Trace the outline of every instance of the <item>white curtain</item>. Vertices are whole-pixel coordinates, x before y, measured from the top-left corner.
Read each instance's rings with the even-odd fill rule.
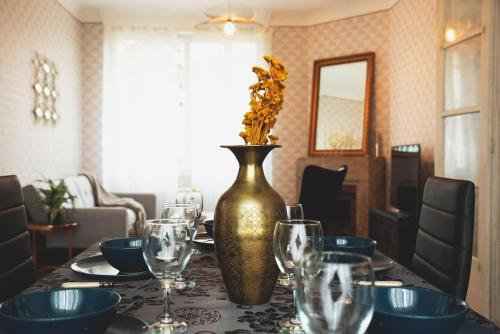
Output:
[[[106,28],[105,36],[104,67],[103,174],[105,187],[112,191],[155,192],[160,204],[174,201],[177,190],[183,188],[196,188],[204,194],[206,211],[213,211],[218,198],[233,182],[237,172],[237,162],[230,152],[218,146],[225,144],[243,144],[238,134],[242,129],[241,120],[248,109],[249,95],[248,86],[257,80],[251,71],[252,66],[262,64],[262,56],[266,48],[265,36],[246,38],[225,38],[221,36],[195,36],[170,32],[165,29],[143,28],[138,29]],[[266,175],[271,182],[270,164],[271,157],[266,160]]]

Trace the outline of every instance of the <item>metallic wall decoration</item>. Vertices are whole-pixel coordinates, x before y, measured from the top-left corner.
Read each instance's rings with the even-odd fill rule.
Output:
[[[59,120],[60,116],[56,108],[56,103],[58,96],[56,85],[56,80],[58,73],[54,62],[43,56],[37,53],[36,53],[33,59],[34,73],[34,80],[33,87],[35,95],[33,112],[36,120],[54,123],[54,124]]]
[[[278,270],[274,256],[273,247],[273,238],[274,228],[277,221],[286,218],[285,204],[279,194],[270,186],[265,177],[262,164],[268,153],[280,145],[237,145],[224,147],[230,149],[237,158],[240,165],[238,176],[235,182],[220,198],[217,204],[214,220],[214,238],[218,262],[221,269],[224,282],[230,301],[239,304],[254,305],[268,302],[274,290],[278,274]]]

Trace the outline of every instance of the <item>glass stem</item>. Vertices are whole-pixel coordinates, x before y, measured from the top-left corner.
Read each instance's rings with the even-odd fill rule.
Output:
[[[293,294],[293,315],[291,321],[292,324],[300,324],[300,320],[298,317],[297,304],[296,300],[297,296],[294,279],[293,274],[289,274],[288,277]]]
[[[170,306],[169,295],[171,290],[170,289],[170,283],[166,281],[161,281],[161,284],[163,292],[163,310],[158,319],[162,324],[171,324],[173,321],[172,317],[170,313]]]

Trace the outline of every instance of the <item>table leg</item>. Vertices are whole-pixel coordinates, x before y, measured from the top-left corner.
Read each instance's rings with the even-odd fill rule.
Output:
[[[72,258],[72,252],[73,244],[72,246],[73,240],[73,234],[72,230],[69,230],[67,235],[68,247],[68,260],[71,260]]]
[[[36,267],[37,269],[37,254],[36,237],[36,232],[34,231],[32,231],[32,256],[35,269]]]

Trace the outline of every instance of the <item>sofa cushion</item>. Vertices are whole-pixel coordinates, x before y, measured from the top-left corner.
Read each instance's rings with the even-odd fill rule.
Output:
[[[80,175],[82,176],[71,176],[64,179],[70,193],[76,196],[75,203],[75,208],[88,208],[95,207],[95,201],[91,185],[87,177]],[[71,208],[71,203],[66,203],[62,206],[66,208]]]
[[[136,221],[136,215],[134,211],[128,208],[126,208],[127,216],[126,222],[127,226],[127,231],[134,231],[134,225]]]

